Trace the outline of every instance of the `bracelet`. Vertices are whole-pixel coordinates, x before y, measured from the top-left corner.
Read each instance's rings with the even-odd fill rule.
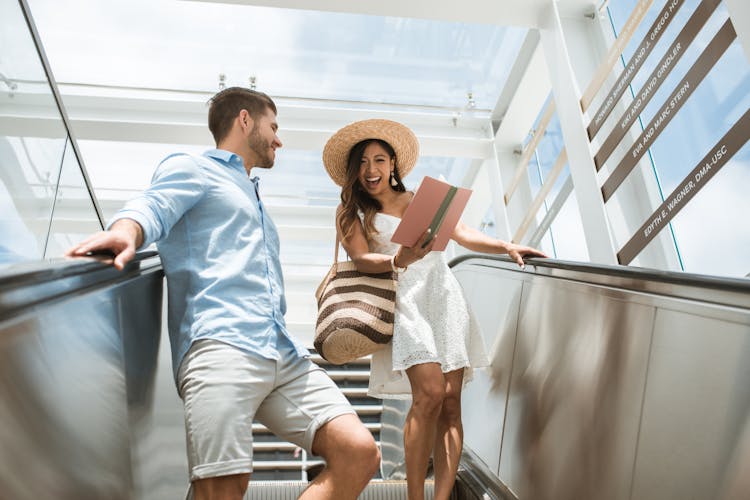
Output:
[[[407,270],[407,266],[401,267],[397,267],[395,263],[395,255],[392,255],[390,261],[391,267],[394,272],[401,273]]]

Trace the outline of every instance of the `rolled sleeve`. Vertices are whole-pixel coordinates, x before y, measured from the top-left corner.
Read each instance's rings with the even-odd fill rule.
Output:
[[[115,215],[107,226],[108,230],[116,220],[127,218],[135,221],[142,227],[144,240],[140,248],[144,248],[168,235],[170,230],[188,210],[196,204],[204,194],[205,185],[203,173],[198,165],[190,156],[179,154],[166,158],[158,167],[153,177],[151,186],[140,196],[130,201],[119,211]]]

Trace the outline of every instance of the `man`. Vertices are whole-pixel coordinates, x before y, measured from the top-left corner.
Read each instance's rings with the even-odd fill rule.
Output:
[[[68,256],[82,256],[95,251],[112,251],[114,266],[121,270],[139,248],[157,242],[168,283],[170,341],[178,391],[184,403],[190,476],[195,499],[242,499],[252,471],[252,422],[254,417],[278,435],[325,459],[327,465],[300,497],[304,499],[355,499],[376,471],[380,458],[375,442],[331,379],[307,358],[307,350],[288,335],[283,316],[286,309],[281,272],[278,234],[260,199],[257,178],[249,178],[252,168],[273,168],[276,149],[282,146],[277,134],[276,105],[263,93],[236,87],[221,91],[211,99],[208,121],[217,146],[200,157],[181,154],[169,156],[157,168],[150,187],[116,214],[106,231],[93,235],[68,251]]]

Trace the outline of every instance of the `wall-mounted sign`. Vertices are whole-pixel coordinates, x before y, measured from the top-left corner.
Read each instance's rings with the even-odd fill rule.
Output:
[[[647,13],[654,0],[639,0],[624,25],[615,41],[610,48],[605,58],[599,66],[582,96],[580,102],[581,110],[584,112],[588,109],[593,99],[603,84],[636,30]]]
[[[628,265],[641,251],[711,179],[727,162],[750,138],[750,109],[748,109],[734,125],[715,145],[690,173],[664,201],[617,254],[619,264]]]
[[[594,157],[594,161],[597,171],[601,168],[640,114],[670,73],[707,21],[721,0],[703,0],[696,9],[648,78],[643,86],[635,96],[631,104],[604,142]]]
[[[635,166],[655,140],[661,133],[683,105],[735,39],[736,34],[731,21],[727,20],[675,89],[640,135],[623,158],[601,187],[603,197],[605,202],[611,198],[615,191]]]
[[[596,112],[587,129],[590,140],[592,139],[600,129],[606,119],[610,114],[630,83],[661,37],[679,9],[684,4],[686,0],[669,0],[657,17],[639,46],[605,99]]]

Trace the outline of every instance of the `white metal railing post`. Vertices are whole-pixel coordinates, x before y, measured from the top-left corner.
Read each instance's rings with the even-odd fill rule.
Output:
[[[590,260],[595,263],[608,264],[617,264],[616,250],[613,242],[603,201],[598,185],[596,171],[580,104],[581,94],[572,68],[556,1],[551,1],[540,26],[541,41],[546,58],[552,89],[569,160],[569,167],[576,195]]]

